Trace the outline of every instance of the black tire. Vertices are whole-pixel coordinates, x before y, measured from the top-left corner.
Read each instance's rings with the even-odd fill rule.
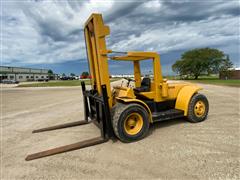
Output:
[[[192,122],[193,123],[201,122],[205,120],[207,117],[209,109],[209,104],[207,99],[205,95],[197,93],[198,94],[194,94],[191,99],[188,107],[188,113],[187,117],[188,121]],[[196,106],[198,102],[199,102],[203,103],[205,108],[203,112],[204,113],[197,114],[195,111],[195,107],[197,110]]]
[[[112,123],[114,132],[117,137],[123,142],[133,142],[141,139],[145,137],[147,134],[149,127],[149,116],[145,108],[140,105],[135,103],[127,104],[118,103],[113,107],[112,112]],[[136,113],[140,115],[142,117],[143,123],[139,132],[133,135],[129,134],[125,129],[125,124],[124,124],[128,116],[129,117],[132,113],[136,114]]]

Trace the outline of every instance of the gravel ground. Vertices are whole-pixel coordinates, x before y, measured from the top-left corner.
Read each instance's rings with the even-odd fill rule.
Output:
[[[61,123],[81,120],[83,116],[82,96],[80,87],[36,88],[12,88],[8,87],[2,88],[1,141],[1,179],[118,179],[226,179],[239,179],[240,152],[239,113],[239,105],[240,99],[239,88],[208,85],[200,85],[204,87],[203,93],[209,98],[210,109],[208,119],[202,123],[194,124],[187,122],[183,119],[180,119],[157,123],[151,127],[149,135],[144,139],[135,143],[125,144],[118,141],[114,142],[110,141],[104,144],[40,159],[26,162],[25,160],[26,155],[32,153],[98,136],[99,131],[93,124],[37,134],[31,134],[31,130]]]

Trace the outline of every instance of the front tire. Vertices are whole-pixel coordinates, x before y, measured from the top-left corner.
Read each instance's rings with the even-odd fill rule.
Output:
[[[195,123],[203,121],[207,118],[208,113],[209,109],[209,104],[207,98],[202,94],[198,94],[193,95],[190,101],[188,108],[188,113],[187,117],[188,121]]]
[[[139,140],[145,137],[148,131],[149,127],[149,116],[145,108],[140,105],[135,103],[130,104],[126,104],[118,103],[113,107],[113,114],[112,123],[115,135],[123,142],[131,142]]]

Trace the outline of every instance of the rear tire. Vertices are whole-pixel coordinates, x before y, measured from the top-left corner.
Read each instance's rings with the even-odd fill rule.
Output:
[[[115,135],[123,142],[131,142],[139,140],[145,137],[148,131],[149,127],[149,116],[145,108],[140,105],[135,103],[130,104],[126,104],[118,103],[113,107],[112,112],[112,123]]]
[[[209,104],[207,98],[202,94],[198,94],[198,93],[194,95],[193,95],[190,101],[188,108],[188,113],[187,117],[188,121],[195,123],[204,121],[207,117],[209,109]]]

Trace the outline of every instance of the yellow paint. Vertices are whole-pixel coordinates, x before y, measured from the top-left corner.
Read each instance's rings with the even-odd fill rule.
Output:
[[[183,87],[187,85],[182,83],[181,84],[177,84],[171,83],[169,84],[168,82],[168,97],[165,99],[170,100],[172,100],[177,98],[179,92],[182,88]]]
[[[143,96],[149,99],[154,99],[155,97],[155,91],[152,91],[148,92],[141,92],[137,94],[141,94],[139,95]]]
[[[127,134],[131,135],[135,135],[140,132],[143,126],[143,120],[142,116],[138,113],[133,113],[129,115],[128,115],[126,119],[124,121],[124,129]]]
[[[142,105],[147,111],[149,115],[149,120],[152,124],[153,121],[152,120],[152,114],[150,109],[147,105],[147,104],[142,101],[138,99],[121,98],[117,97],[116,97],[117,101],[123,102],[126,103],[136,103]]]
[[[134,75],[135,83],[135,87],[140,87],[141,85],[141,73],[139,61],[133,61],[134,67]]]
[[[168,85],[167,80],[164,80],[162,84],[162,97],[166,98],[167,96],[168,98]]]
[[[100,74],[99,68],[99,64],[97,59],[96,61],[97,57],[97,56],[95,52],[96,52],[95,39],[93,36],[89,39],[91,40],[91,45],[93,53],[93,62],[94,68],[92,69],[93,71],[94,76],[95,74],[95,79],[94,79],[96,82],[97,89],[100,94],[101,92],[101,85],[100,76],[99,72]]]
[[[155,94],[154,101],[157,102],[161,102],[162,100],[161,92],[160,87],[160,85],[163,81],[161,68],[160,61],[160,56],[157,54],[155,54],[155,56],[153,60],[154,77],[155,89]]]
[[[93,88],[94,88],[96,75],[94,70],[92,69],[96,67],[94,67],[93,54],[90,52],[92,52],[92,48],[90,44],[90,39],[88,31],[85,28],[84,30],[85,35],[85,39],[87,50],[88,48],[87,54],[89,61],[88,60],[89,66],[89,68],[92,79],[91,83],[92,87]]]
[[[112,106],[112,99],[111,92],[109,75],[108,62],[108,58],[106,53],[111,52],[111,50],[107,50],[106,45],[105,37],[110,34],[110,30],[108,26],[105,26],[101,14],[92,14],[89,18],[85,24],[84,28],[85,38],[87,48],[87,52],[89,64],[89,68],[91,76],[93,77],[91,81],[92,81],[92,88],[97,90],[100,95],[101,93],[101,85],[106,85],[109,99],[109,103],[110,109]]]
[[[188,106],[192,96],[198,91],[202,89],[201,87],[191,85],[187,85],[185,86],[179,91],[176,102],[175,107],[176,109],[183,110],[184,112],[184,116],[187,116],[188,110]]]
[[[198,117],[202,117],[204,115],[206,107],[205,108],[205,103],[203,101],[199,100],[200,101],[197,101],[194,107],[194,114]]]
[[[119,88],[118,95],[117,97],[124,98],[130,98],[135,99],[136,97],[134,94],[134,93],[133,89],[129,88],[127,88],[123,89],[125,88]]]

